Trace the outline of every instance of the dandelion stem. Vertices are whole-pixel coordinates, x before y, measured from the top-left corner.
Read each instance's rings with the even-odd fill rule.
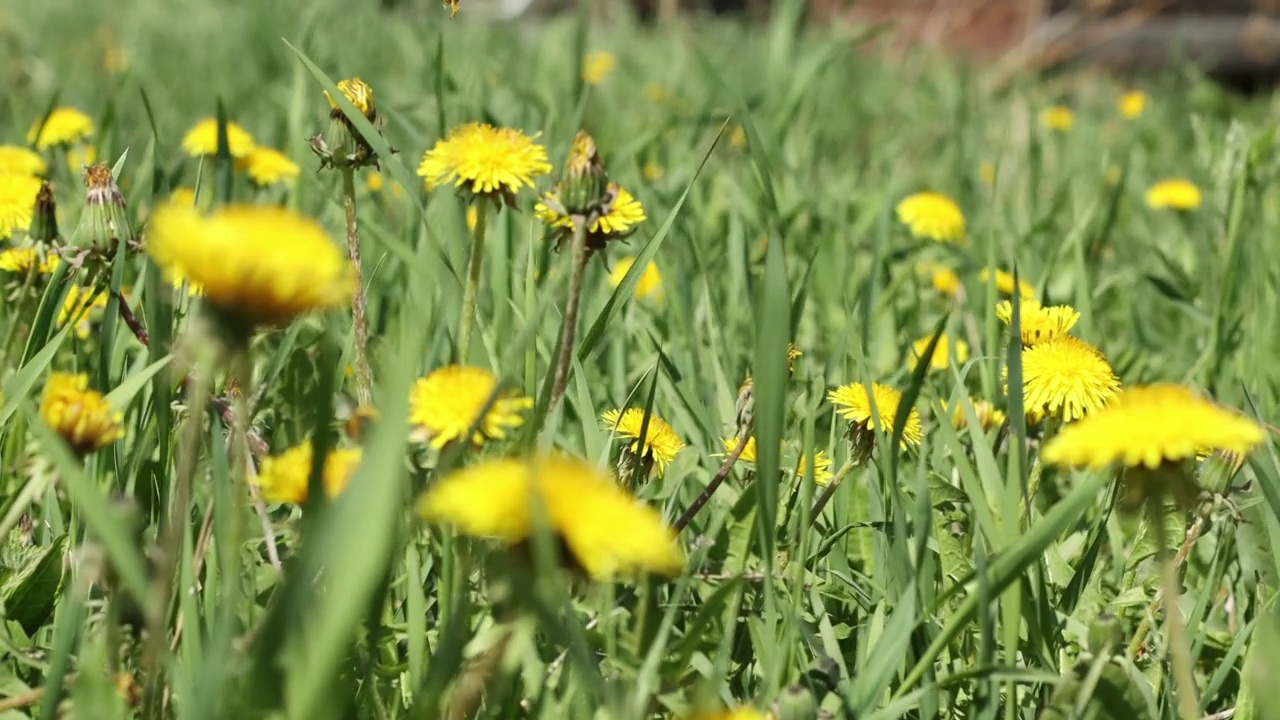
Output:
[[[677,533],[681,532],[708,501],[714,493],[727,477],[732,467],[738,460],[748,444],[751,433],[751,423],[746,423],[739,430],[737,437],[737,443],[732,452],[728,454],[719,470],[707,486],[672,526],[673,530]]]
[[[475,225],[472,231],[472,241],[460,320],[458,353],[459,361],[465,365],[469,354],[472,328],[476,311],[477,294],[480,281],[487,229],[487,209],[482,205],[477,208]]]
[[[559,353],[554,373],[552,392],[544,416],[549,416],[553,412],[566,389],[573,351],[582,287],[588,256],[586,248],[586,236],[587,220],[580,216],[573,216],[574,228],[571,247],[572,261],[569,290],[564,316]]]
[[[838,488],[842,481],[859,463],[849,460],[838,470],[836,474],[823,490],[822,494],[818,497],[810,511],[809,516],[809,525],[812,527],[835,492]]]
[[[348,257],[353,266],[357,281],[357,285],[352,304],[357,388],[357,398],[360,405],[368,406],[372,404],[372,378],[367,355],[368,332],[367,327],[367,309],[360,255],[360,243],[357,218],[354,182],[354,170],[350,167],[344,167],[341,172],[343,189],[346,231],[346,240]]]
[[[1177,603],[1179,586],[1177,561],[1171,553],[1164,521],[1164,499],[1162,493],[1152,493],[1148,501],[1149,521],[1154,524],[1158,564],[1160,569],[1166,624],[1168,631],[1167,650],[1172,656],[1173,671],[1181,720],[1198,720],[1200,715],[1190,653],[1185,634],[1185,627],[1180,608]]]
[[[1131,659],[1135,659],[1140,651],[1149,632],[1150,626],[1150,620],[1159,610],[1163,602],[1163,592],[1159,592],[1153,599],[1144,613],[1134,636],[1127,649],[1127,656]],[[1207,525],[1207,518],[1199,517],[1188,531],[1186,539],[1174,558],[1175,567],[1181,567],[1190,553],[1193,546],[1202,534]]]

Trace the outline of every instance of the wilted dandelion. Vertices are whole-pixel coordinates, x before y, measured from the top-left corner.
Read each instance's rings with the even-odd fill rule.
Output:
[[[191,158],[217,154],[217,120],[213,118],[206,118],[193,125],[184,136],[181,143],[183,149]],[[234,159],[244,158],[254,149],[255,142],[252,136],[240,126],[227,120],[226,130],[229,155]]]
[[[79,455],[85,455],[105,447],[123,437],[122,414],[112,409],[103,394],[88,388],[88,375],[53,372],[46,381],[40,407],[40,417],[50,427]]]
[[[1146,193],[1145,200],[1148,207],[1152,209],[1169,209],[1181,211],[1191,211],[1199,208],[1202,202],[1202,195],[1200,189],[1192,182],[1184,178],[1169,178],[1156,183]]]
[[[477,446],[489,439],[503,439],[508,430],[520,427],[524,421],[522,413],[532,407],[533,401],[514,390],[500,391],[486,410],[486,405],[498,387],[498,378],[488,370],[462,365],[449,365],[435,370],[415,382],[411,390],[409,422],[418,427],[433,448],[442,448],[449,442],[466,438],[470,432],[470,441]],[[472,425],[476,425],[476,430],[471,432]]]
[[[564,560],[594,579],[603,580],[641,570],[674,576],[684,568],[684,558],[673,531],[662,524],[660,513],[629,496],[615,481],[580,459],[562,455],[548,455],[525,459],[488,460],[447,476],[435,484],[420,501],[419,510],[426,519],[451,525],[467,535],[495,539],[509,546],[526,546],[535,531],[535,517],[545,517],[548,531],[558,537],[567,556]]]
[[[0,176],[6,175],[29,176],[41,176],[47,173],[47,163],[39,154],[27,148],[13,145],[0,145]]]
[[[303,504],[307,500],[314,453],[311,441],[307,440],[281,453],[264,459],[260,470],[254,482],[260,489],[263,499],[269,502]],[[333,449],[325,458],[321,482],[327,498],[337,497],[347,486],[360,462],[362,454],[359,448],[349,449]]]
[[[962,363],[967,362],[969,355],[969,347],[965,341],[958,339],[952,339],[945,334],[939,337],[929,362],[929,369],[934,370],[944,370],[950,367],[951,355],[953,351],[957,362]],[[913,369],[923,355],[932,339],[932,336],[926,336],[913,341],[911,356],[911,365]]]
[[[583,61],[582,68],[582,79],[589,85],[601,85],[617,66],[617,59],[612,53],[605,51],[594,51],[587,54]]]
[[[74,237],[74,243],[86,253],[96,253],[104,259],[113,257],[117,244],[123,242],[128,246],[135,238],[127,215],[124,198],[113,177],[111,168],[103,163],[85,168],[83,179],[86,191],[84,211]]]
[[[300,173],[299,166],[282,153],[277,150],[263,146],[256,146],[247,155],[236,160],[236,168],[246,173],[252,183],[258,187],[266,187],[277,184],[286,184],[296,180]]]
[[[627,447],[627,451],[645,463],[653,463],[660,474],[667,466],[686,445],[667,422],[655,414],[649,413],[647,428],[644,424],[646,412],[640,408],[628,408],[624,410],[608,410],[600,416],[605,431],[614,432],[622,438],[633,441]],[[645,432],[642,446],[640,439],[642,428]]]
[[[927,191],[910,195],[897,204],[895,211],[900,222],[907,226],[913,236],[940,242],[959,242],[965,239],[965,221],[962,211],[955,201],[942,193]]]
[[[1118,379],[1102,352],[1084,341],[1069,335],[1061,335],[1026,349],[1022,352],[1023,406],[1026,413],[1035,418],[1046,416],[1056,417],[1068,422],[1074,421],[1100,409],[1113,399],[1120,386]]]
[[[26,141],[39,149],[55,147],[68,147],[92,135],[94,131],[93,121],[89,116],[76,108],[68,107],[58,107],[51,112],[47,119],[37,120],[28,131]]]
[[[1071,307],[1066,305],[1044,306],[1034,299],[1028,298],[1020,301],[1020,329],[1021,341],[1024,347],[1029,347],[1069,332],[1079,319],[1080,314]],[[996,307],[996,314],[999,320],[1007,326],[1011,324],[1013,312],[1012,301],[1007,300],[999,303]]]

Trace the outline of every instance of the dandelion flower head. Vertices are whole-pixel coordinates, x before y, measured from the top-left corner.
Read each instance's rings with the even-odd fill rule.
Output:
[[[59,146],[69,146],[92,135],[94,131],[93,121],[87,114],[75,108],[69,107],[58,107],[53,110],[46,119],[38,119],[30,128],[27,135],[27,142],[41,149]]]
[[[641,202],[623,188],[613,184],[616,189],[616,196],[608,211],[600,215],[588,229],[588,234],[598,239],[595,245],[601,245],[605,240],[629,236],[646,218]],[[573,221],[571,217],[554,209],[544,202],[540,202],[535,205],[535,215],[546,225],[553,230],[573,231]],[[559,195],[553,191],[546,193],[545,198],[555,203],[559,202]]]
[[[970,398],[970,402],[979,425],[982,430],[987,431],[1003,425],[1006,419],[1005,413],[996,407],[989,401]],[[966,415],[962,404],[956,403],[953,407],[949,407],[945,404],[940,404],[941,415],[949,415],[952,426],[955,430],[964,430],[968,424]]]
[[[374,94],[372,88],[358,77],[342,80],[337,83],[338,89],[358,111],[368,119],[373,120],[376,116],[376,108],[374,100]],[[340,113],[337,103],[326,89],[324,94],[332,110]]]
[[[1211,450],[1243,456],[1264,439],[1264,432],[1257,422],[1197,394],[1186,386],[1163,384],[1129,387],[1120,392],[1113,403],[1078,422],[1065,427],[1045,446],[1041,457],[1048,463],[1100,469],[1115,464],[1132,467],[1144,466],[1153,469],[1166,462],[1176,462],[1196,457],[1200,450]]]
[[[748,463],[755,463],[757,456],[756,440],[754,436],[748,437],[743,449],[739,456],[739,460]],[[721,440],[726,456],[733,453],[739,443],[737,437],[728,437]]]
[[[13,273],[25,274],[34,269],[40,274],[48,274],[58,267],[60,259],[56,254],[48,253],[42,255],[35,247],[24,247],[22,248],[10,248],[0,251],[0,270]]]
[[[944,370],[950,367],[951,355],[953,350],[958,363],[965,363],[969,357],[969,347],[965,341],[958,339],[951,339],[945,333],[939,337],[929,362],[930,370]],[[913,342],[911,356],[911,364],[913,369],[926,350],[933,336],[925,336]]]
[[[984,268],[979,273],[978,277],[979,281],[985,284],[991,282],[993,277],[997,291],[1003,296],[1012,296],[1015,288],[1014,274],[1006,271],[992,268]],[[1018,291],[1023,298],[1033,298],[1035,294],[1034,287],[1024,280],[1019,279],[1017,285]]]
[[[168,272],[176,273],[203,288],[206,303],[224,315],[251,326],[280,326],[309,311],[342,306],[349,301],[357,285],[348,260],[318,222],[281,207],[258,205],[225,205],[205,217],[189,206],[169,204],[158,209],[149,223],[146,249],[159,266]]]
[[[1102,408],[1114,398],[1120,386],[1119,381],[1105,357],[1097,348],[1071,335],[1061,335],[1050,340],[1037,344],[1022,351],[1023,405],[1027,415],[1037,418],[1047,415],[1061,418],[1069,423]]]
[[[816,450],[813,455],[814,464],[813,479],[817,486],[827,486],[835,476],[830,469],[832,462],[823,450]],[[796,478],[804,478],[808,473],[808,454],[802,452],[796,468]]]
[[[612,53],[605,51],[594,51],[587,54],[583,61],[582,70],[582,79],[589,85],[601,85],[617,66],[617,59]]]
[[[260,489],[263,498],[268,502],[302,504],[307,500],[313,458],[313,447],[309,439],[281,453],[264,459],[255,483]],[[325,458],[321,483],[328,498],[337,497],[347,486],[360,462],[362,454],[360,448],[333,449]]]
[[[862,383],[852,383],[841,386],[830,392],[828,396],[839,415],[857,425],[869,426],[878,431],[891,432],[902,398],[902,393],[893,387],[873,382],[869,388]],[[922,424],[917,410],[911,408],[902,433],[903,444],[919,445],[923,438]]]
[[[1117,106],[1122,116],[1127,119],[1132,120],[1138,118],[1144,111],[1147,100],[1147,96],[1143,91],[1131,90],[1121,94],[1117,101]]]
[[[197,157],[217,154],[217,120],[213,118],[205,118],[195,124],[182,139],[181,146],[190,157]],[[255,142],[252,136],[238,124],[228,121],[226,125],[228,152],[233,159],[245,158],[254,148]]]
[[[662,277],[655,262],[649,261],[640,275],[635,289],[637,296],[643,299],[651,298],[657,300],[662,298]],[[609,279],[611,286],[616,288],[620,285],[635,261],[634,257],[626,257],[618,260],[611,271]]]
[[[621,437],[632,441],[628,447],[633,454],[643,457],[652,457],[658,471],[662,472],[685,445],[672,427],[664,420],[653,413],[649,414],[647,428],[644,424],[646,412],[641,408],[628,408],[624,410],[610,410],[602,414],[601,420],[605,430],[614,431]],[[644,431],[643,450],[641,444],[642,428]]]
[[[1043,306],[1037,301],[1031,298],[1020,300],[1020,327],[1021,341],[1024,346],[1029,347],[1067,333],[1074,327],[1080,316],[1079,312],[1067,305]],[[1013,312],[1012,301],[1006,300],[999,303],[996,308],[996,315],[1007,327],[1011,324]]]
[[[56,372],[50,374],[44,388],[40,409],[40,417],[76,452],[83,455],[101,449],[123,437],[122,423],[123,415],[111,408],[103,394],[88,388],[88,375]]]
[[[533,532],[536,514],[530,500],[537,499],[551,531],[558,535],[574,562],[593,578],[601,580],[636,571],[648,571],[669,575],[680,573],[685,561],[674,532],[663,524],[659,512],[635,500],[612,479],[581,459],[560,455],[547,455],[533,458],[487,460],[444,477],[429,490],[419,503],[420,513],[430,521],[450,524],[466,535],[496,539],[510,546],[527,542]]]
[[[256,146],[246,155],[236,160],[235,165],[237,169],[245,172],[253,184],[260,187],[293,182],[300,174],[299,166],[278,150],[263,146]]]
[[[452,441],[467,438],[472,426],[478,426],[469,438],[476,446],[488,439],[503,439],[508,430],[520,427],[524,421],[522,413],[532,407],[533,401],[513,390],[500,391],[486,411],[486,405],[497,389],[499,380],[494,374],[482,368],[460,365],[449,365],[435,370],[415,382],[410,395],[410,423],[419,427],[428,438],[431,447],[438,449]]]
[[[908,227],[913,236],[941,242],[959,242],[965,238],[965,221],[961,209],[955,201],[942,193],[928,191],[914,194],[902,199],[895,208],[898,220]]]
[[[1199,208],[1202,203],[1202,195],[1200,189],[1192,182],[1184,178],[1168,178],[1153,185],[1146,193],[1145,200],[1148,207],[1152,209],[1169,209],[1181,211],[1191,211]]]
[[[46,174],[47,164],[39,154],[25,147],[13,145],[0,145],[0,175],[39,176]]]
[[[1056,105],[1043,110],[1040,116],[1040,122],[1042,127],[1051,131],[1064,132],[1068,131],[1073,127],[1075,118],[1072,110],[1066,106]]]
[[[444,183],[467,189],[477,195],[514,195],[523,187],[533,187],[533,178],[551,172],[545,148],[520,131],[512,128],[498,128],[485,123],[467,123],[452,130],[425,154],[416,174],[423,177],[428,190]]]

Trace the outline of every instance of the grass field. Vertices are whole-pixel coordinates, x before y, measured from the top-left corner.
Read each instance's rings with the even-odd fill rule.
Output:
[[[1181,64],[1131,84],[1083,72],[1011,79],[921,50],[891,57],[868,28],[800,28],[798,3],[779,3],[767,26],[692,21],[674,29],[588,23],[574,15],[497,26],[464,0],[456,17],[432,3],[388,13],[373,2],[47,1],[0,7],[0,283],[0,599],[0,718],[773,718],[1280,719],[1269,685],[1280,672],[1280,463],[1269,433],[1280,403],[1275,112],[1268,99],[1236,99]],[[644,208],[605,188],[606,174]]]

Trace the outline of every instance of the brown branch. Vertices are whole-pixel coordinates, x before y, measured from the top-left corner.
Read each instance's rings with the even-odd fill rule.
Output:
[[[710,499],[714,493],[727,477],[733,465],[737,462],[747,445],[750,437],[750,425],[748,424],[739,431],[737,438],[738,442],[734,449],[727,457],[715,476],[708,485],[673,525],[675,532],[679,533],[690,523],[693,518]]]

